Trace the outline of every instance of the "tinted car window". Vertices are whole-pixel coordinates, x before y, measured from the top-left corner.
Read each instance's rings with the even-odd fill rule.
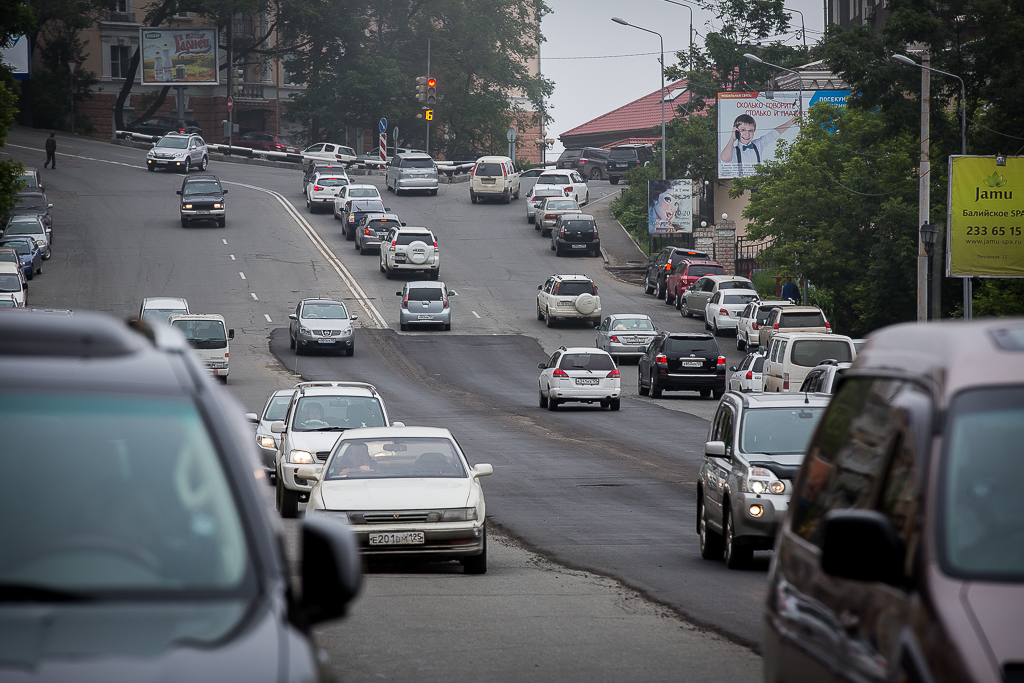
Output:
[[[698,277],[708,275],[724,275],[724,269],[722,266],[708,265],[690,265],[685,274],[689,277]]]
[[[556,199],[550,200],[545,204],[545,210],[577,210],[578,206],[574,200],[569,200]]]
[[[385,425],[383,413],[378,399],[370,397],[304,396],[299,399],[295,409],[295,416],[292,423],[292,429],[296,431],[340,431],[351,428],[370,427],[380,427]]]
[[[572,230],[592,230],[594,226],[594,222],[587,221],[571,220],[562,222],[562,225],[566,228]]]
[[[396,222],[392,219],[375,219],[368,221],[367,226],[369,229],[377,231],[385,231],[394,226]]]
[[[653,331],[654,327],[652,321],[648,319],[634,318],[616,319],[610,329],[613,331]]]
[[[603,354],[582,354],[570,353],[563,356],[559,365],[562,370],[577,369],[581,369],[597,371],[609,371],[614,369],[614,364],[610,356]]]
[[[197,181],[186,183],[183,193],[184,196],[199,195],[204,195],[221,194],[221,189],[218,183],[213,181]]]
[[[734,294],[730,295],[724,295],[722,303],[727,304],[744,304],[757,299],[759,297],[755,294]]]
[[[373,212],[381,213],[385,212],[385,207],[381,201],[356,201],[352,203],[351,211],[356,212],[366,213]]]
[[[42,196],[36,195],[30,195],[28,196],[15,197],[17,202],[15,209],[46,209],[46,203]]]
[[[325,187],[338,187],[350,184],[347,178],[335,177],[323,177],[317,179],[316,184]]]
[[[411,168],[432,169],[436,166],[432,159],[422,158],[408,158],[402,161],[402,168]]]
[[[22,291],[22,284],[17,274],[0,273],[0,292],[18,292]]]
[[[719,283],[718,290],[743,289],[750,290],[754,289],[752,283],[744,280],[745,281],[727,281]]]
[[[36,177],[34,173],[28,173],[21,176],[21,179],[24,183],[23,187],[28,188],[34,188],[38,187]]]
[[[813,367],[827,359],[832,359],[842,362],[848,362],[852,360],[852,353],[849,344],[843,340],[832,340],[804,339],[795,341],[792,348],[791,358],[793,363],[805,367]]]
[[[780,327],[825,327],[825,321],[822,313],[812,312],[800,312],[789,313],[783,312],[780,321]]]
[[[376,189],[366,188],[353,188],[348,191],[350,193],[347,195],[351,198],[377,197],[379,195]]]
[[[759,357],[754,360],[752,371],[756,373],[762,373],[764,364],[766,359],[763,357]]]
[[[762,325],[766,323],[774,310],[774,306],[763,306],[758,309],[756,318],[758,323]]]
[[[223,323],[218,320],[175,320],[171,325],[181,331],[192,346],[198,349],[208,349],[225,348],[227,344],[227,337]]]
[[[572,181],[568,175],[543,175],[538,178],[538,184],[547,184],[551,185],[553,184],[558,185],[571,184]]]
[[[716,342],[711,339],[684,339],[669,337],[666,338],[663,350],[666,354],[683,355],[695,354],[696,355],[718,354],[718,347]]]
[[[498,163],[483,163],[477,165],[475,176],[499,176],[503,175],[502,165]]]
[[[13,247],[19,255],[27,255],[31,253],[31,245],[24,240],[16,240],[0,241],[0,247]]]
[[[420,241],[429,243],[432,242],[431,236],[426,234],[406,233],[400,233],[397,237],[396,241],[398,245],[404,245],[406,246],[416,241]]]
[[[37,221],[23,222],[10,222],[4,233],[6,235],[31,235],[42,234],[46,231]]]
[[[286,416],[288,407],[291,401],[292,395],[282,395],[273,398],[270,402],[263,417],[264,420],[272,421],[283,420]]]
[[[558,284],[555,294],[559,296],[574,296],[586,293],[591,294],[596,294],[596,288],[592,283],[583,281],[563,281]]]
[[[635,150],[631,149],[612,149],[610,152],[610,158],[615,159],[636,159],[636,154]]]
[[[443,291],[439,288],[433,287],[431,288],[410,288],[408,291],[408,297],[410,301],[443,301]]]

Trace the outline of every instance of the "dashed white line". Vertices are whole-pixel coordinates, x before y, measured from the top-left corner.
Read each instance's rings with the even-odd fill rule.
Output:
[[[259,300],[256,294],[257,293],[252,292],[250,293],[253,300]]]
[[[470,312],[478,319],[481,319],[481,316],[474,310]]]
[[[270,323],[273,321],[269,315],[270,314],[264,314],[264,316],[267,322]]]
[[[246,280],[246,277],[244,273],[240,271],[238,274],[242,280]]]
[[[235,255],[231,254],[230,257],[231,260],[233,261],[237,260],[236,259]]]
[[[225,245],[227,245],[227,240],[223,238],[222,239],[222,243]]]

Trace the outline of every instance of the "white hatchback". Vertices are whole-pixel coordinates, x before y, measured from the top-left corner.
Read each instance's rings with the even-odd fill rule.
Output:
[[[346,174],[332,173],[316,173],[306,187],[306,202],[307,210],[311,213],[324,209],[333,208],[336,198],[341,190],[349,185],[350,181]]]
[[[334,209],[333,211],[335,220],[342,220],[345,211],[350,201],[355,200],[370,200],[377,199],[383,201],[377,186],[366,184],[349,184],[339,189],[337,194],[334,199]]]
[[[26,303],[26,297],[27,283],[24,276],[23,269],[19,264],[7,262],[0,262],[0,293],[15,302],[15,307],[25,307]]]
[[[729,389],[746,393],[758,393],[763,392],[764,388],[763,370],[766,357],[759,353],[749,353],[743,359],[739,366],[730,367]]]
[[[577,171],[557,170],[543,172],[538,178],[534,187],[534,191],[543,186],[556,186],[561,188],[564,196],[573,199],[581,206],[586,205],[589,201],[589,189],[583,177]]]
[[[343,164],[347,167],[357,161],[357,156],[352,148],[332,143],[316,143],[302,150],[303,163],[308,163],[311,161],[323,161],[331,163],[339,163]]]
[[[760,297],[755,290],[727,289],[718,291],[711,296],[706,306],[704,314],[706,328],[711,328],[716,336],[723,330],[736,330],[739,317],[748,304],[757,301]]]
[[[538,364],[541,371],[539,379],[539,406],[554,411],[558,405],[567,402],[599,403],[602,408],[608,407],[612,410],[619,410],[621,397],[620,374],[612,358],[607,352],[589,347],[567,348],[562,346],[550,357],[547,363]]]

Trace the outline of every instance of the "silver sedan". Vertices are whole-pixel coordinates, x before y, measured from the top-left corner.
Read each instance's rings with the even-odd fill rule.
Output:
[[[596,347],[605,351],[618,359],[626,357],[638,358],[643,355],[639,348],[650,344],[657,332],[657,328],[653,323],[649,316],[641,314],[613,314],[603,318],[597,332]]]

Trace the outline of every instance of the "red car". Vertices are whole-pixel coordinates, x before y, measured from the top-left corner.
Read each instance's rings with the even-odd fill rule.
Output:
[[[297,145],[288,138],[284,136],[269,133],[255,132],[251,132],[243,135],[232,143],[236,146],[250,148],[254,150],[265,151],[269,151],[298,154],[301,150]],[[228,144],[226,140],[224,144]]]
[[[665,304],[675,304],[677,310],[680,306],[680,297],[690,286],[700,278],[707,275],[725,275],[724,267],[716,261],[708,259],[687,259],[679,262],[674,269],[666,278],[666,291]]]

